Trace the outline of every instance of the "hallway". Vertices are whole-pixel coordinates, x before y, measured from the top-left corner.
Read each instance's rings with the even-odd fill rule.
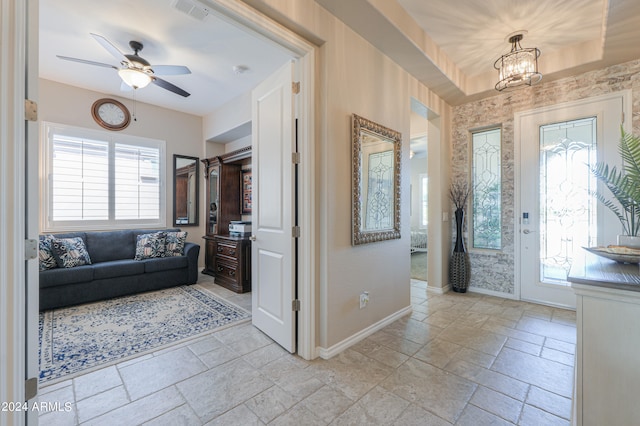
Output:
[[[444,295],[426,294],[424,282],[412,280],[413,313],[375,333],[332,359],[309,361],[290,355],[249,324],[232,327],[201,338],[41,389],[40,401],[72,403],[72,411],[41,414],[41,425],[135,425],[263,425],[365,425],[449,425],[517,424],[524,425],[569,425],[575,346],[575,312],[522,302],[473,294],[448,293]],[[209,287],[247,307],[246,295],[238,296],[211,283]]]

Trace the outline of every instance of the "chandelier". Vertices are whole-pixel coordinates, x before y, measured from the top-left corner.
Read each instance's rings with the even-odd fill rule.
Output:
[[[495,87],[496,90],[501,91],[516,88],[523,85],[533,85],[537,83],[542,79],[542,75],[538,70],[538,65],[537,60],[540,55],[540,50],[537,48],[522,48],[519,42],[523,39],[523,35],[527,31],[521,31],[510,36],[508,40],[511,45],[511,50],[508,54],[503,55],[494,63],[494,67],[499,71],[499,80]]]

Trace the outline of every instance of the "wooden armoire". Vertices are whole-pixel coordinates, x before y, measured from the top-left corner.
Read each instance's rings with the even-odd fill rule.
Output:
[[[235,292],[240,293],[251,291],[251,240],[247,237],[238,237],[229,235],[229,223],[242,220],[242,173],[251,167],[251,148],[248,147],[222,155],[202,160],[204,167],[206,179],[206,203],[208,210],[205,240],[205,266],[203,273],[214,276],[216,283]]]

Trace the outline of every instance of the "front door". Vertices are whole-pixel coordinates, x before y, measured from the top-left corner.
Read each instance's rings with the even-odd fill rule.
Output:
[[[252,253],[252,323],[291,353],[296,351],[296,338],[295,317],[292,304],[295,298],[295,240],[293,234],[295,215],[294,190],[294,167],[292,155],[296,150],[295,141],[294,97],[292,88],[294,63],[287,64],[255,88],[252,97],[252,166],[253,170]]]
[[[623,93],[517,114],[515,136],[519,141],[520,165],[519,206],[517,206],[516,239],[519,243],[520,299],[553,305],[575,308],[575,296],[566,279],[574,258],[583,255],[582,247],[613,244],[620,229],[618,220],[595,199],[593,192],[601,189],[589,168],[602,161],[612,165],[620,162],[617,152],[622,117]]]

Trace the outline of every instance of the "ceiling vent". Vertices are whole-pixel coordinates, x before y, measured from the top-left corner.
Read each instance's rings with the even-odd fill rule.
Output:
[[[175,0],[173,3],[173,7],[182,12],[200,21],[204,21],[209,14],[208,10],[192,1],[188,0]]]

